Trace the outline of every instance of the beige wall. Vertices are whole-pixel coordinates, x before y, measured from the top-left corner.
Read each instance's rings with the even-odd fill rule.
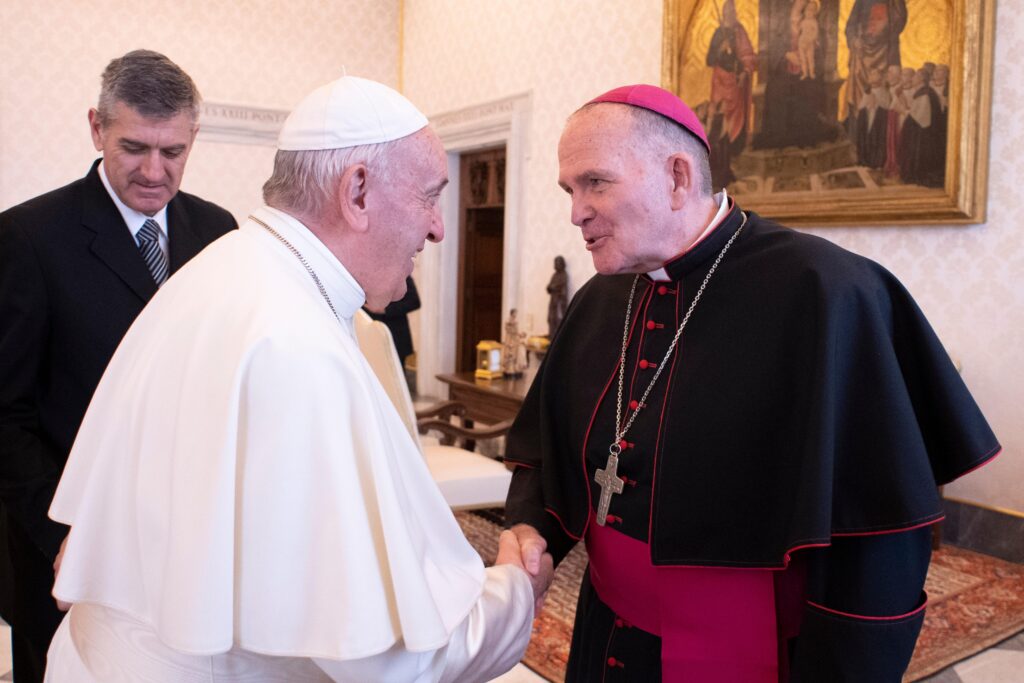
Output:
[[[482,3],[474,0],[405,0],[403,78],[406,95],[432,115],[528,91],[533,93],[524,194],[525,220],[518,319],[534,318],[537,328],[544,326],[547,302],[544,286],[550,276],[552,256],[562,254],[567,258],[573,290],[594,272],[570,219],[568,201],[557,185],[556,145],[564,117],[587,99],[619,84],[660,81],[662,0],[526,0]],[[885,264],[910,288],[949,349],[963,363],[963,374],[1005,447],[998,461],[948,488],[947,494],[985,504],[1024,511],[1024,340],[1024,232],[1016,223],[1024,205],[1020,189],[1024,184],[1024,136],[1018,114],[1024,107],[1024,66],[1012,51],[1015,36],[1024,33],[1024,7],[1004,1],[998,7],[992,156],[988,223],[970,227],[939,227],[820,229],[814,232]]]
[[[111,58],[142,46],[165,53],[191,75],[207,100],[288,109],[313,88],[341,75],[341,70],[398,85],[398,0],[290,0],[286,3],[273,0],[177,0],[173,3],[159,0],[45,0],[0,0],[0,210],[83,176],[95,156],[85,115],[98,96],[100,73]],[[224,205],[240,219],[260,203],[260,188],[272,166],[273,148],[198,140],[186,169],[182,188]]]

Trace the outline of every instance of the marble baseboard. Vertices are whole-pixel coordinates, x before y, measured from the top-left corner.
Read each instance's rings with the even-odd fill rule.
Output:
[[[1018,516],[956,500],[946,499],[944,503],[946,518],[943,524],[942,541],[953,545],[1017,563],[1024,563],[1024,517]]]

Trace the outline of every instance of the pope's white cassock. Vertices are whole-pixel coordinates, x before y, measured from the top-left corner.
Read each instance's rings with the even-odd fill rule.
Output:
[[[351,318],[364,301],[363,290],[325,246],[295,218],[265,207],[254,214],[296,247],[319,277],[341,320],[337,319],[301,262],[272,234],[252,220],[207,248],[162,288],[125,337],[99,385],[79,433],[49,514],[72,528],[54,594],[74,604],[52,643],[46,680],[59,682],[340,681],[480,681],[505,672],[521,657],[530,636],[534,596],[526,573],[510,565],[485,569],[431,479],[419,451],[357,346]]]

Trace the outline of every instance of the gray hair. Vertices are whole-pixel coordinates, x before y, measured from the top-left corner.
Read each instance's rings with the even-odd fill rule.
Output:
[[[339,181],[347,168],[361,162],[377,177],[386,181],[390,172],[388,161],[392,152],[402,139],[387,142],[336,149],[300,151],[278,150],[275,156],[273,171],[269,179],[263,184],[263,198],[267,205],[291,213],[308,216],[322,216],[335,195]]]
[[[147,118],[164,119],[171,118],[182,112],[189,113],[193,122],[198,120],[201,96],[193,80],[178,66],[164,55],[150,50],[135,50],[111,61],[104,70],[101,79],[101,89],[97,109],[100,126],[107,126],[113,119],[113,108],[117,102],[122,102]]]
[[[701,194],[710,197],[713,193],[708,150],[699,138],[674,121],[655,112],[631,105],[630,109],[635,131],[645,142],[652,152],[674,153],[678,151],[684,151],[695,161],[698,187]]]
[[[713,193],[708,150],[699,138],[674,121],[660,114],[641,107],[622,104],[628,111],[633,125],[633,131],[650,152],[658,154],[670,154],[680,151],[687,153],[695,161],[697,186],[702,195],[710,197]],[[571,118],[593,107],[611,103],[596,102],[586,104],[574,113]]]

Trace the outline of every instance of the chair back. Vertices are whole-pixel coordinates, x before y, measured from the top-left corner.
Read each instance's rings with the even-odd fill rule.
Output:
[[[421,441],[418,432],[415,412],[401,362],[398,356],[389,329],[382,323],[374,320],[361,310],[355,315],[355,330],[360,348],[422,453],[431,475],[448,504],[454,509],[503,507],[511,481],[511,472],[501,463],[481,454],[459,448]]]
[[[416,444],[420,445],[414,407],[402,365],[389,330],[382,322],[373,320],[364,310],[358,310],[354,320],[357,339],[360,349],[394,405],[403,422]]]

